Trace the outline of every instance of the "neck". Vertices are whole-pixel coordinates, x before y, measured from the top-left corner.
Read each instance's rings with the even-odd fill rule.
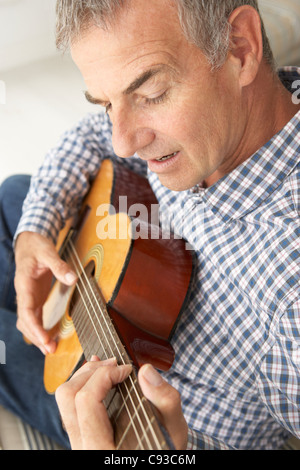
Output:
[[[247,109],[241,118],[244,119],[245,125],[239,142],[232,156],[228,160],[231,164],[219,167],[218,170],[205,180],[205,185],[208,187],[214,184],[221,178],[230,172],[249,158],[263,146],[289,122],[292,118],[300,109],[300,105],[295,105],[292,100],[292,96],[288,90],[283,86],[276,74],[272,72],[269,66],[263,63],[257,76],[253,83],[245,92],[244,100],[242,110]]]

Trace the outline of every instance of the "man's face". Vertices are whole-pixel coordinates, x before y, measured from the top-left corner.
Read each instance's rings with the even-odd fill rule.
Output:
[[[242,117],[241,93],[235,68],[229,59],[219,71],[212,71],[203,53],[195,46],[189,43],[183,35],[174,4],[171,0],[134,0],[128,9],[122,9],[112,27],[105,31],[93,26],[72,48],[72,55],[85,80],[89,98],[107,108],[113,125],[113,144],[116,154],[122,157],[130,157],[136,152],[159,177],[162,184],[173,190],[186,190],[214,175],[216,180],[236,166],[236,151],[245,127],[245,121]]]

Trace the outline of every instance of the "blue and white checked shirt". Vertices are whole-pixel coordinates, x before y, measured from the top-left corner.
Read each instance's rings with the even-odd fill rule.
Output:
[[[155,174],[149,173],[148,178],[160,204],[163,224],[170,223],[174,232],[186,239],[195,252],[197,273],[195,277],[190,302],[182,316],[172,340],[176,355],[172,368],[164,377],[181,392],[184,413],[190,428],[189,448],[208,449],[228,448],[247,449],[277,449],[293,433],[300,438],[300,300],[299,289],[300,137],[300,111],[288,124],[263,147],[235,170],[207,189],[200,188],[182,192],[173,192],[162,186]],[[27,230],[40,232],[55,239],[64,221],[77,210],[103,158],[109,156],[115,158],[111,141],[111,124],[105,114],[89,115],[76,127],[64,135],[59,145],[48,154],[42,166],[33,178],[17,233]],[[147,174],[144,162],[134,158],[122,162],[140,173]],[[300,69],[288,68],[280,75],[288,81],[300,80]]]

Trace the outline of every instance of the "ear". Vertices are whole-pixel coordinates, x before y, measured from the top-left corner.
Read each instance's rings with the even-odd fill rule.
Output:
[[[263,58],[263,44],[261,26],[261,22],[259,14],[254,8],[248,5],[244,5],[234,10],[228,19],[232,29],[231,32],[230,57],[240,66],[240,85],[243,87],[252,83],[256,76]]]

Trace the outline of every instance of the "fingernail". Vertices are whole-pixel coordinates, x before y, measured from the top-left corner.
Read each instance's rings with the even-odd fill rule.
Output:
[[[50,344],[49,342],[48,344],[44,344],[44,347],[46,351],[46,353],[50,354],[55,352],[56,346],[56,345],[52,343]]]
[[[101,361],[99,357],[95,355],[94,355],[90,357],[90,362],[101,362],[101,365],[116,365],[117,361],[115,357],[106,359],[102,361]]]
[[[67,284],[73,284],[76,280],[77,278],[75,274],[70,272],[65,275],[65,280]]]
[[[41,346],[39,346],[39,348],[42,353],[42,354],[46,356],[47,352],[45,348]]]
[[[94,355],[92,357],[91,355],[90,362],[98,362],[101,360],[97,357],[99,356]]]
[[[152,365],[149,364],[144,367],[143,374],[144,377],[151,385],[156,386],[160,386],[163,382],[163,380],[160,374],[154,369]]]
[[[102,365],[116,365],[117,363],[117,359],[114,357],[113,357],[102,361],[101,362]]]

